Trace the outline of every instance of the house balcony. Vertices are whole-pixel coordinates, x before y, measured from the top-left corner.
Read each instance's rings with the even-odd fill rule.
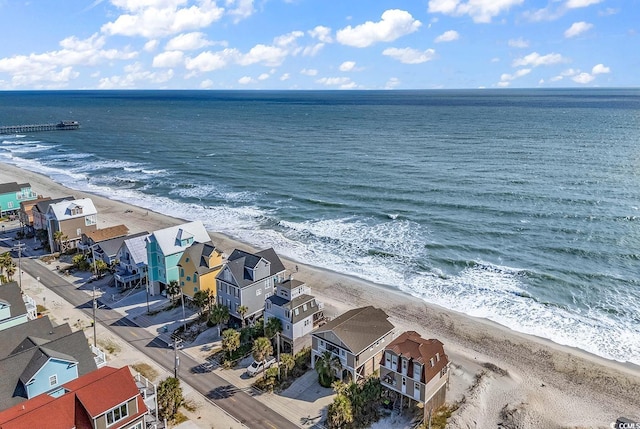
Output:
[[[118,282],[122,283],[126,283],[138,281],[141,277],[142,273],[139,272],[135,274],[127,270],[122,270],[124,271],[117,271],[114,275],[115,280]]]
[[[91,348],[97,368],[100,368],[107,365],[106,354],[100,349],[92,345]]]
[[[23,293],[22,297],[27,311],[27,316],[29,320],[33,320],[37,318],[37,305],[34,299],[29,296]]]
[[[319,345],[318,348],[318,354],[322,354],[326,351],[328,351],[332,353],[332,355],[338,357],[343,368],[348,368],[346,356],[341,356],[340,351],[340,350],[342,350],[337,347],[328,344],[324,347],[323,347]]]

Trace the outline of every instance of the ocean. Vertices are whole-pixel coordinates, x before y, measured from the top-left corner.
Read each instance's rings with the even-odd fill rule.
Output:
[[[410,293],[420,299],[615,360],[640,363],[640,89],[374,91],[116,91],[0,92],[0,126],[78,120],[80,130],[0,136],[0,161],[43,174],[70,188],[87,191],[187,220],[202,220],[207,227],[260,248],[273,247],[280,254],[296,261],[351,275]]]

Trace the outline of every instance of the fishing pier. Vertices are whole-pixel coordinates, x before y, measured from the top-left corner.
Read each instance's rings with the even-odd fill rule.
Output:
[[[10,126],[0,126],[0,134],[9,134],[28,133],[42,131],[71,130],[79,129],[80,125],[78,121],[62,121],[57,123],[41,124],[22,125]]]

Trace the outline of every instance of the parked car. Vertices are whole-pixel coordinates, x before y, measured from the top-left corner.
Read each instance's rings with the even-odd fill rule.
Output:
[[[269,357],[261,362],[255,361],[247,368],[247,374],[252,377],[266,369],[272,367],[276,362],[276,357]]]

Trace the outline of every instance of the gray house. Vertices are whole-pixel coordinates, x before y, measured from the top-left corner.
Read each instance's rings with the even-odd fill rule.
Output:
[[[269,248],[254,254],[236,249],[227,259],[226,265],[216,277],[218,303],[226,306],[229,310],[230,315],[240,320],[249,318],[253,320],[264,312],[265,298],[273,295],[275,282],[278,276],[283,276],[285,267],[273,249]],[[240,315],[237,309],[243,305],[248,309],[244,315]]]
[[[290,276],[290,277],[276,283],[276,290],[274,295],[268,297],[265,302],[265,322],[272,318],[280,319],[282,326],[282,331],[280,337],[282,352],[295,354],[304,348],[311,345],[311,332],[324,319],[323,310],[323,303],[317,301],[310,289],[305,283]]]
[[[312,333],[311,366],[315,369],[316,362],[325,352],[329,352],[334,356],[338,357],[341,365],[341,370],[337,371],[335,375],[342,380],[362,381],[379,369],[385,346],[393,340],[394,330],[394,325],[388,321],[388,316],[383,310],[370,306],[349,310],[329,322]]]

